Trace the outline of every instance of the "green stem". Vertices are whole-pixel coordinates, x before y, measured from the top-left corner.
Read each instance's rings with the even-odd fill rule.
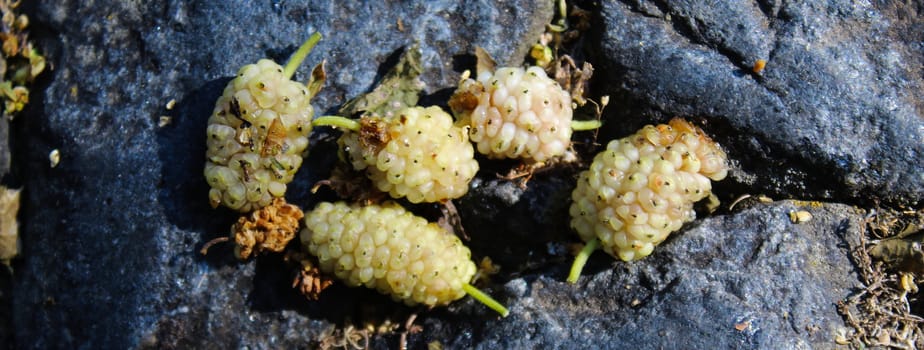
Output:
[[[291,78],[298,67],[315,46],[321,40],[321,33],[315,32],[308,38],[290,58],[286,64],[283,73],[285,78],[287,79]]]
[[[602,122],[598,120],[572,120],[571,127],[573,131],[584,131],[597,129],[602,126]]]
[[[561,0],[558,2],[559,14],[559,25],[563,27],[563,29],[567,29],[567,5],[565,0]]]
[[[568,277],[566,282],[572,283],[576,283],[580,275],[582,270],[586,263],[589,257],[595,250],[599,248],[599,240],[595,238],[592,241],[588,242],[575,258]]]
[[[509,310],[497,301],[490,296],[484,293],[478,289],[467,283],[463,283],[462,287],[465,292],[480,302],[497,312],[503,317],[509,316]]]
[[[314,119],[312,122],[312,126],[326,126],[337,127],[353,131],[359,131],[361,124],[356,120],[347,118],[339,116],[322,116]]]

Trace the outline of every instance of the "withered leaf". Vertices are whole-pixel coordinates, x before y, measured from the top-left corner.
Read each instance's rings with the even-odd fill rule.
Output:
[[[421,63],[421,54],[418,43],[407,49],[398,62],[383,78],[379,84],[370,92],[360,96],[346,103],[339,111],[339,115],[346,116],[352,116],[360,114],[368,114],[386,116],[405,107],[416,106],[421,92],[424,86],[419,77],[423,70]]]
[[[494,72],[497,65],[495,61],[486,50],[479,46],[475,46],[476,66],[476,76],[484,72]]]
[[[261,152],[261,156],[265,157],[275,155],[285,150],[286,129],[282,124],[279,118],[277,116],[271,123],[266,135]]]
[[[20,190],[6,188],[5,186],[0,186],[0,262],[8,266],[11,260],[19,254],[19,243],[17,215],[19,207],[20,194]]]
[[[311,76],[307,85],[308,95],[308,99],[312,98],[319,92],[323,85],[326,80],[326,74],[325,67],[326,61],[322,61],[322,62],[314,67],[312,71]]]

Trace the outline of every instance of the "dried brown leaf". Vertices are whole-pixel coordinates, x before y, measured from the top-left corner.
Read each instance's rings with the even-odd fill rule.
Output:
[[[326,80],[326,74],[325,67],[326,61],[322,61],[322,62],[315,66],[312,71],[310,80],[307,85],[308,93],[308,99],[312,98],[319,92],[323,85]]]
[[[497,65],[495,61],[486,50],[478,46],[475,47],[476,65],[476,77],[482,73],[487,72],[494,72]]]
[[[297,289],[302,294],[311,300],[317,300],[321,292],[333,284],[334,280],[330,277],[321,273],[317,266],[310,260],[301,260],[302,267],[294,279],[292,287]]]
[[[339,161],[336,166],[332,169],[330,178],[319,181],[312,187],[311,191],[315,194],[321,186],[325,186],[329,187],[337,193],[339,197],[344,198],[352,199],[358,202],[368,204],[380,202],[387,197],[387,193],[379,191],[368,178],[361,173],[353,169],[351,165]]]
[[[300,221],[304,216],[302,210],[296,206],[289,204],[282,198],[275,198],[270,205],[255,211],[249,215],[241,217],[233,227],[231,235],[236,243],[236,255],[242,260],[265,251],[282,252],[287,244],[296,236]]]
[[[19,241],[17,215],[19,207],[20,195],[20,190],[10,189],[4,186],[0,186],[0,262],[8,266],[11,260],[19,254]]]

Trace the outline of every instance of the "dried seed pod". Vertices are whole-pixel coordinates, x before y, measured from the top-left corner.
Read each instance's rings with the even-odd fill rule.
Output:
[[[391,202],[380,205],[364,206],[323,202],[305,216],[305,227],[301,233],[301,241],[310,253],[318,258],[321,271],[334,274],[350,286],[365,286],[376,290],[408,305],[442,306],[463,297],[467,292],[506,317],[507,312],[505,308],[468,284],[477,269],[470,258],[470,252],[455,235],[450,234],[437,225],[407,211],[398,204]]]
[[[389,117],[363,116],[359,122],[339,117],[323,117],[315,120],[315,125],[332,125],[345,127],[356,132],[347,132],[339,140],[349,162],[355,170],[363,171],[380,191],[387,192],[394,198],[405,197],[413,203],[443,201],[460,197],[468,191],[468,185],[479,168],[466,129],[453,125],[452,117],[438,106],[428,107],[410,107],[399,110]]]
[[[254,211],[248,216],[241,217],[231,230],[231,235],[236,243],[235,254],[240,259],[247,259],[253,254],[258,254],[264,251],[282,252],[287,244],[294,238],[299,227],[299,222],[305,216],[299,207],[288,203],[282,198],[275,198],[270,205]]]
[[[208,122],[207,160],[204,173],[210,187],[209,198],[213,208],[221,204],[238,211],[246,212],[269,205],[273,198],[283,197],[288,184],[302,163],[302,155],[307,149],[313,111],[310,100],[317,92],[323,79],[323,65],[317,66],[307,87],[290,79],[296,68],[321,37],[315,32],[283,68],[271,60],[264,59],[241,68],[236,78],[229,83],[220,97]]]
[[[589,246],[581,254],[589,254],[598,243],[607,253],[624,261],[638,260],[646,256],[672,232],[678,230],[684,223],[694,219],[693,203],[707,197],[711,191],[711,180],[719,181],[725,177],[728,170],[726,154],[697,127],[681,119],[674,119],[670,123],[656,126],[647,125],[635,134],[609,143],[606,149],[596,155],[589,169],[581,173],[572,196],[573,203],[570,208],[571,226]],[[585,256],[579,256],[569,280],[576,279]]]

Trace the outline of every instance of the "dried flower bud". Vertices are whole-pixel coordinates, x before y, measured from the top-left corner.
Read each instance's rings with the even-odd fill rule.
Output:
[[[235,255],[244,260],[254,254],[258,254],[264,251],[282,252],[287,244],[294,238],[299,227],[299,221],[305,216],[299,207],[288,203],[282,198],[275,198],[271,205],[262,208],[253,212],[249,215],[241,217],[232,228],[232,236],[236,243]]]

